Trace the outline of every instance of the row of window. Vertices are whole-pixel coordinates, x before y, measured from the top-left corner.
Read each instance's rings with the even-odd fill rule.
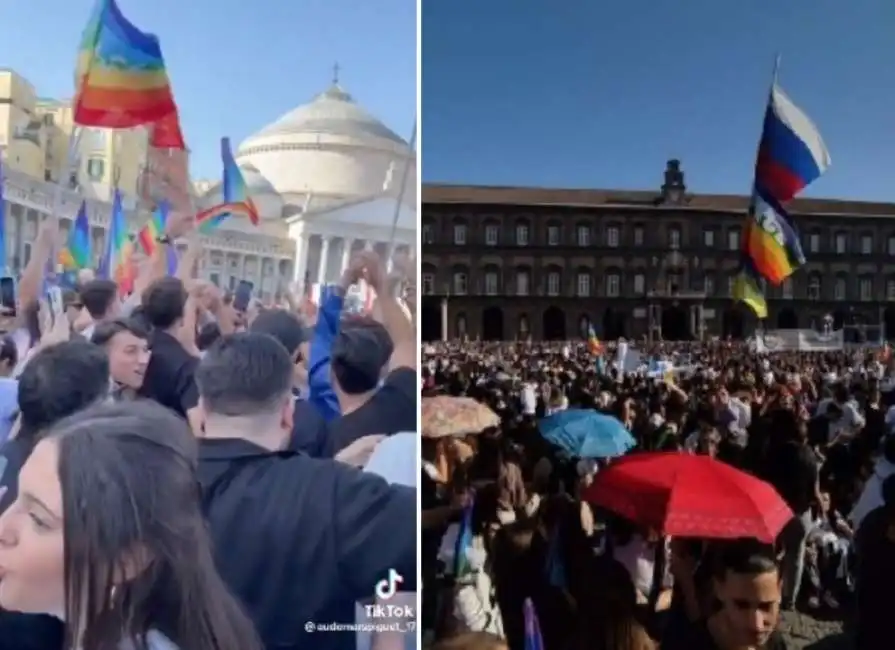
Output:
[[[533,244],[531,227],[526,223],[518,223],[515,228],[513,244],[517,246],[528,246]],[[607,226],[604,232],[603,245],[610,248],[618,248],[622,246],[621,228],[617,226]],[[501,227],[497,224],[485,224],[484,229],[484,244],[488,246],[496,246],[500,244]],[[468,224],[454,223],[452,243],[459,246],[467,245],[470,241]],[[575,228],[575,245],[585,247],[593,245],[591,226],[581,225]],[[837,254],[847,254],[854,251],[849,250],[849,235],[845,233],[836,233],[833,237],[832,251]],[[741,247],[741,229],[732,228],[726,231],[726,249],[730,251],[739,251]],[[561,226],[548,224],[546,242],[547,246],[560,246],[562,242]],[[866,255],[874,254],[874,237],[869,234],[862,234],[859,239],[858,253]],[[814,232],[806,236],[807,253],[821,253],[822,234]],[[682,231],[678,228],[672,227],[667,230],[668,236],[667,246],[673,250],[681,249]],[[435,230],[433,224],[422,224],[422,244],[435,244]],[[717,231],[713,229],[704,229],[702,235],[704,248],[715,248]],[[632,246],[643,246],[645,238],[645,227],[635,226],[632,231]],[[895,256],[895,236],[890,236],[887,241],[886,254]]]
[[[575,276],[575,296],[586,298],[595,296],[595,284],[592,274],[581,272]],[[622,277],[621,273],[609,272],[604,277],[604,296],[612,298],[622,297]],[[532,296],[531,272],[521,270],[516,272],[514,289],[509,293],[516,296]],[[451,277],[451,295],[468,295],[470,291],[469,275],[463,271],[455,271]],[[483,276],[483,294],[489,296],[501,295],[500,274],[495,271],[486,271]],[[550,270],[546,275],[546,296],[557,297],[562,295],[562,273]],[[805,296],[810,300],[821,300],[824,296],[823,283],[819,274],[808,277]],[[863,277],[858,279],[858,300],[863,301],[875,301],[873,278]],[[833,282],[833,300],[839,301],[848,299],[848,282],[846,278],[836,277]],[[436,291],[435,273],[423,272],[421,276],[421,287],[424,295],[434,295]],[[646,274],[638,273],[633,275],[631,289],[635,295],[646,295]],[[702,277],[702,286],[697,288],[710,297],[716,294],[715,276],[708,274]],[[781,285],[778,293],[780,298],[790,300],[795,298],[793,282],[789,277]],[[886,300],[895,300],[895,279],[886,280]],[[732,296],[735,276],[727,276],[726,296]],[[669,286],[680,286],[675,277],[668,277]]]

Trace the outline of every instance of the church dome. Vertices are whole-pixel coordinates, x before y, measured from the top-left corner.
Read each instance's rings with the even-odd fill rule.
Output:
[[[390,168],[410,159],[415,174],[415,154],[403,139],[360,106],[337,82],[309,102],[290,111],[242,142],[236,154],[239,165],[252,165],[287,202],[299,202],[310,191],[317,200],[339,200],[370,196],[382,192]],[[397,192],[397,181],[390,185],[390,193]]]

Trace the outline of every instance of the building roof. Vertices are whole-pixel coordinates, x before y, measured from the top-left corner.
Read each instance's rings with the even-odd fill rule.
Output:
[[[645,208],[656,207],[686,211],[745,212],[748,206],[749,195],[699,194],[686,194],[686,198],[678,205],[662,204],[660,191],[596,189],[576,189],[438,184],[423,184],[422,189],[422,204],[467,204],[504,206],[596,208],[600,207]],[[789,211],[796,214],[813,214],[878,217],[895,217],[895,203],[890,203],[820,198],[803,198],[794,200],[788,207]]]
[[[408,143],[356,103],[350,94],[335,81],[330,87],[307,103],[293,109],[247,138],[240,145],[235,156],[238,165],[252,165],[287,203],[301,202],[309,192],[319,201],[334,201],[369,196],[381,190],[388,175],[388,169],[397,163],[408,161],[415,166],[415,155]]]
[[[302,213],[296,217],[308,222],[318,220],[322,222],[329,222],[358,225],[368,225],[383,228],[390,228],[394,225],[401,229],[412,230],[416,229],[417,219],[415,206],[409,205],[405,202],[399,206],[397,198],[386,194],[381,194],[347,200],[319,208],[315,208],[312,201],[307,213]]]
[[[399,145],[408,145],[405,141],[354,101],[353,97],[338,84],[334,84],[310,101],[291,110],[246,139],[240,146],[240,150],[251,148],[259,140],[264,140],[267,145],[272,137],[304,135],[332,135],[346,137],[359,142],[368,142],[372,139],[384,140]]]

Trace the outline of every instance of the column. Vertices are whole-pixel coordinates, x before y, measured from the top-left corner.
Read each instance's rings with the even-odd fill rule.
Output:
[[[352,238],[344,238],[343,236],[342,240],[343,244],[341,264],[341,268],[340,272],[344,273],[344,271],[348,268],[350,261],[351,254],[351,250],[353,246],[355,240]]]
[[[449,337],[448,306],[448,302],[447,298],[442,298],[441,303],[441,335],[442,341],[447,341]]]
[[[307,258],[309,246],[309,240],[307,235],[303,233],[295,240],[296,245],[293,263],[293,283],[303,285],[305,281],[305,275],[307,267]]]
[[[317,270],[316,281],[319,285],[323,285],[325,282],[328,260],[328,256],[330,243],[330,236],[322,236],[320,254],[319,265]]]

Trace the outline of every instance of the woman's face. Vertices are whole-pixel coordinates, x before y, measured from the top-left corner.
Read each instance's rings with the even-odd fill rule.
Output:
[[[38,444],[19,474],[17,500],[0,517],[0,605],[3,609],[27,613],[61,615],[64,611],[64,552],[62,495],[58,472],[58,447],[56,441],[43,441]]]

